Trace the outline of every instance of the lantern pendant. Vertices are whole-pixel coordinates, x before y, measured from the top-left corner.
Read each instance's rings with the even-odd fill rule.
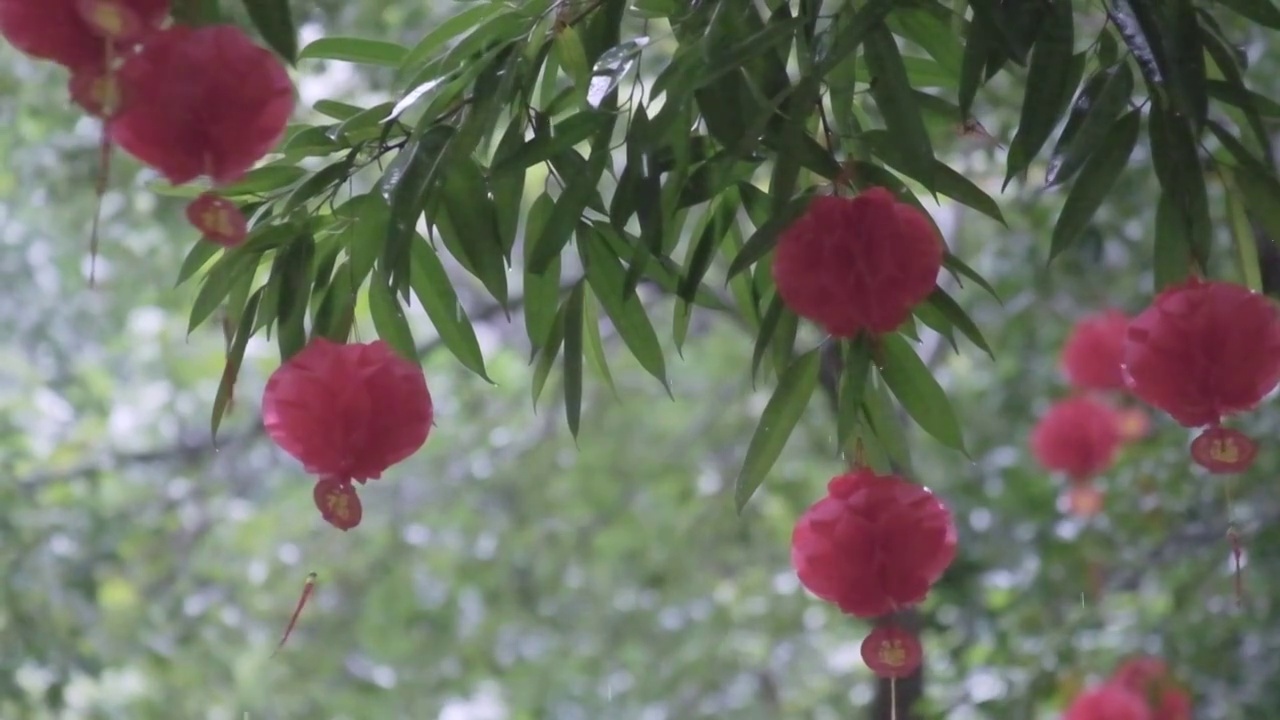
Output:
[[[1243,472],[1251,466],[1258,453],[1258,444],[1240,431],[1215,425],[1208,428],[1193,440],[1190,447],[1191,456],[1197,464],[1214,474],[1231,474]]]

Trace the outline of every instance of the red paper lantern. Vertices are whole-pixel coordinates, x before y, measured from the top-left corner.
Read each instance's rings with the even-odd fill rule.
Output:
[[[324,520],[340,530],[346,531],[358,525],[362,518],[362,505],[354,486],[347,480],[329,477],[319,479],[313,491],[314,501]]]
[[[955,558],[957,538],[951,512],[929,490],[895,475],[879,475],[863,468],[831,479],[826,495],[810,507],[797,522],[792,535],[792,562],[803,585],[813,594],[836,605],[847,614],[865,618],[881,616],[923,600],[934,583]]]
[[[90,66],[103,66],[107,55],[106,44],[81,17],[75,0],[0,0],[0,34],[18,50],[35,58],[52,61],[73,69]]]
[[[1071,385],[1079,389],[1104,391],[1123,389],[1125,385],[1122,369],[1124,342],[1129,320],[1124,314],[1116,310],[1109,310],[1080,320],[1076,325],[1063,346],[1061,362],[1064,374]]]
[[[894,331],[908,318],[913,308],[934,292],[945,248],[935,228],[919,209],[899,201],[885,188],[870,188],[853,199],[831,196],[814,197],[805,213],[782,233],[771,268],[779,296],[788,308],[800,316],[822,325],[832,336],[850,338],[865,330],[878,335]]]
[[[226,248],[234,247],[243,243],[248,233],[247,220],[237,205],[228,199],[214,193],[203,193],[190,203],[186,210],[186,216],[189,222],[202,233],[205,239]]]
[[[1120,433],[1117,413],[1109,404],[1087,397],[1077,397],[1061,401],[1053,405],[1034,427],[1031,437],[1031,449],[1038,462],[1048,470],[1065,473],[1073,482],[1087,480],[1105,471],[1113,464],[1120,445]]]
[[[425,443],[433,423],[433,404],[421,367],[396,354],[385,342],[339,344],[318,337],[277,369],[266,385],[263,400],[263,420],[268,435],[279,446],[302,463],[307,471],[333,483],[316,490],[316,504],[325,513],[329,496],[354,494],[353,481],[361,483],[379,478],[385,470],[415,453]]]
[[[238,179],[278,144],[294,107],[293,86],[283,65],[271,52],[255,44],[242,30],[230,24],[194,28],[175,26],[150,37],[140,50],[126,61],[119,73],[127,103],[107,127],[113,141],[142,161],[161,172],[172,184],[182,184],[205,174],[221,185]]]
[[[123,103],[120,84],[114,73],[106,72],[96,66],[87,66],[72,71],[68,86],[71,99],[91,116],[102,118],[110,118],[118,112]]]
[[[1086,691],[1076,697],[1066,711],[1063,720],[1166,720],[1165,718],[1153,715],[1142,697],[1123,687],[1113,684],[1107,684]]]
[[[919,669],[923,661],[923,650],[919,639],[912,633],[894,624],[889,624],[875,628],[864,641],[860,648],[861,656],[869,668],[879,677],[889,679],[902,679],[908,677]]]
[[[0,33],[17,49],[33,57],[58,63],[74,70],[86,67],[104,67],[108,56],[107,39],[130,43],[135,42],[160,26],[168,16],[170,0],[0,0]],[[116,51],[122,53],[128,48],[118,47]]]
[[[1150,419],[1147,413],[1138,408],[1118,409],[1118,427],[1122,442],[1132,442],[1145,438],[1150,431]]]
[[[1227,415],[1252,409],[1280,382],[1280,312],[1268,298],[1235,284],[1194,278],[1184,284],[1167,289],[1158,295],[1152,305],[1132,321],[1125,340],[1124,362],[1125,380],[1136,396],[1171,415],[1179,423],[1188,428],[1209,426],[1211,432]],[[1225,443],[1224,457],[1248,455],[1249,448],[1230,445],[1241,437],[1216,435],[1214,439]],[[1212,456],[1194,457],[1200,464],[1213,465]],[[1210,450],[1213,444],[1200,446]]]
[[[1172,676],[1164,662],[1156,658],[1146,657],[1136,657],[1123,662],[1112,676],[1112,683],[1129,690],[1146,700],[1156,719],[1161,720],[1190,720],[1192,715],[1192,703],[1189,695]]]

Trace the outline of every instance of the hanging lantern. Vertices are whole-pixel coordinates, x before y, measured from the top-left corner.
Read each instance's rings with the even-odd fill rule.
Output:
[[[885,188],[870,188],[852,199],[832,196],[814,197],[805,213],[782,233],[773,259],[772,272],[780,299],[796,314],[819,324],[835,337],[852,338],[864,330],[874,334],[891,333],[906,321],[912,310],[934,291],[945,248],[935,228],[919,209],[899,201]]]
[[[864,468],[831,479],[826,495],[810,507],[797,522],[792,535],[792,562],[802,584],[813,594],[838,606],[844,613],[870,619],[920,602],[956,556],[957,535],[950,511],[929,490],[895,475],[879,475]]]
[[[1129,320],[1124,314],[1117,310],[1109,310],[1081,320],[1076,324],[1063,346],[1061,360],[1062,370],[1069,384],[1078,389],[1102,391],[1119,390],[1125,387],[1122,367],[1124,342]]]
[[[1144,438],[1150,433],[1150,419],[1147,413],[1139,408],[1127,408],[1118,410],[1118,429],[1122,442],[1134,442]]]
[[[205,174],[221,185],[239,179],[279,143],[294,107],[294,91],[286,69],[273,53],[255,44],[238,26],[214,25],[197,28],[173,26],[152,36],[120,69],[120,79],[128,102],[107,128],[113,141],[177,186]]]
[[[237,205],[228,199],[219,195],[207,192],[200,195],[187,206],[186,215],[189,222],[202,233],[204,239],[226,248],[235,247],[243,243],[248,233],[247,220]]]
[[[912,632],[891,623],[876,628],[869,634],[860,647],[860,653],[865,663],[878,677],[890,679],[902,679],[908,677],[918,670],[923,661],[923,651],[920,641]]]
[[[1030,447],[1036,459],[1045,469],[1066,474],[1069,480],[1077,482],[1088,480],[1106,471],[1114,463],[1120,444],[1119,424],[1116,411],[1107,403],[1088,397],[1076,397],[1056,402],[1041,418],[1032,431]]]
[[[1111,682],[1132,692],[1145,699],[1155,718],[1159,720],[1190,720],[1192,716],[1192,704],[1190,696],[1173,677],[1162,660],[1150,657],[1135,657],[1127,660],[1118,667],[1113,675]]]
[[[358,525],[362,518],[362,504],[351,481],[332,477],[319,479],[313,490],[314,501],[324,520],[339,529],[346,531]]]
[[[0,34],[18,50],[34,58],[55,62],[72,69],[103,65],[107,55],[106,43],[83,20],[74,0],[0,0]]]
[[[1113,684],[1106,684],[1086,691],[1076,697],[1063,716],[1063,720],[1167,720],[1162,717],[1154,716],[1142,697],[1123,687]]]
[[[114,73],[104,71],[97,66],[88,66],[72,71],[68,86],[71,99],[91,116],[106,119],[113,117],[119,110],[123,103],[123,99],[120,93],[121,87]]]
[[[169,0],[0,0],[0,34],[18,50],[35,58],[52,61],[74,70],[89,67],[104,67],[108,57],[107,40],[118,41],[115,52],[122,53],[128,50],[127,46],[141,39],[161,25],[169,14]]]
[[[416,452],[425,443],[433,422],[433,405],[421,367],[399,356],[384,342],[340,344],[316,337],[302,350],[279,367],[267,382],[263,399],[263,420],[267,433],[276,444],[303,464],[307,471],[320,477],[315,493],[317,505],[330,523],[343,527],[331,517],[359,522],[361,511],[351,481],[365,483]],[[344,515],[339,506],[343,497],[355,508]]]
[[[1257,453],[1252,441],[1239,432],[1220,429],[1223,417],[1254,408],[1280,381],[1280,312],[1268,298],[1233,283],[1195,279],[1163,291],[1146,310],[1131,322],[1124,349],[1124,370],[1128,386],[1142,400],[1168,413],[1176,421],[1187,428],[1208,427],[1192,446],[1192,459],[1213,472],[1238,472],[1247,468]]]

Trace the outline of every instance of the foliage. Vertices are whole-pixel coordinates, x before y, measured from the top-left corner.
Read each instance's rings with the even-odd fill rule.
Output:
[[[226,16],[249,24],[305,74],[338,61],[362,66],[358,89],[315,101],[272,161],[226,192],[254,214],[250,242],[230,252],[197,242],[183,261],[165,237],[178,208],[128,187],[108,196],[114,299],[59,292],[79,263],[59,244],[62,275],[36,249],[4,269],[14,297],[36,296],[12,315],[16,378],[39,378],[76,411],[78,432],[12,425],[4,439],[13,473],[0,545],[9,554],[4,646],[23,650],[0,661],[0,716],[80,704],[83,716],[174,717],[419,716],[439,711],[442,697],[499,694],[514,717],[833,717],[869,691],[844,657],[859,637],[798,593],[782,550],[791,523],[837,466],[833,454],[859,437],[876,463],[908,467],[947,497],[966,524],[962,555],[927,610],[931,716],[1029,718],[1054,711],[1084,673],[1107,674],[1115,657],[1148,643],[1191,677],[1204,718],[1256,718],[1277,704],[1269,649],[1279,638],[1268,596],[1277,503],[1251,475],[1234,503],[1251,551],[1249,610],[1230,616],[1221,493],[1213,482],[1192,482],[1173,427],[1128,455],[1110,484],[1107,517],[1088,529],[1056,515],[1053,486],[1026,465],[1024,430],[1055,379],[1051,358],[1065,330],[1052,320],[1107,301],[1137,309],[1149,294],[1199,268],[1262,288],[1280,224],[1271,149],[1278,88],[1245,84],[1251,55],[1265,84],[1269,59],[1233,43],[1260,40],[1280,19],[1270,0],[1081,3],[787,2],[477,0],[424,14],[420,8],[328,3],[293,18],[284,3],[188,3],[197,22]],[[265,372],[315,336],[370,330],[403,350],[445,347],[457,364],[427,359],[443,427],[416,471],[407,470],[365,515],[388,515],[386,530],[355,544],[315,532],[304,487],[270,462],[248,408]],[[844,181],[888,186],[915,201],[949,198],[936,215],[950,241],[949,276],[875,364],[865,346],[843,343],[831,418],[810,401],[825,379],[823,340],[776,301],[767,263],[778,233],[813,193]],[[8,213],[24,209],[13,242],[75,232],[88,210],[40,217],[89,187],[95,144],[66,118],[11,104],[11,144],[57,151],[14,153],[20,173],[50,178],[42,198],[4,177]],[[303,573],[298,543],[327,564],[287,665],[264,664]],[[19,65],[7,82],[45,112],[55,100]],[[558,389],[577,447],[554,434],[542,395]],[[218,456],[189,421],[212,406]],[[300,43],[294,30],[318,19],[337,33]],[[182,292],[166,292],[154,279],[179,263]],[[1097,597],[1081,599],[1090,571],[1110,569]],[[157,375],[174,379],[149,406],[138,404]],[[32,392],[13,407],[56,417]],[[1280,419],[1264,412],[1250,433],[1264,438]],[[522,343],[495,320],[519,313]],[[122,411],[144,437],[111,429]],[[523,387],[531,386],[543,415],[530,416]],[[150,183],[163,196],[199,193]],[[156,536],[176,550],[156,557]]]

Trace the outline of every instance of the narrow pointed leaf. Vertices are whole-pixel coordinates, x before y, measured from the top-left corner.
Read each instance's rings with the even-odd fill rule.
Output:
[[[1199,150],[1199,145],[1186,117],[1168,109],[1153,105],[1148,115],[1148,133],[1154,167],[1162,189],[1170,193],[1176,202],[1174,209],[1186,227],[1193,255],[1202,268],[1208,265],[1212,232],[1209,216],[1207,190]]]
[[[1069,180],[1082,167],[1089,156],[1098,149],[1117,119],[1127,106],[1134,88],[1134,79],[1128,63],[1123,62],[1099,71],[1087,82],[1074,103],[1066,126],[1052,154],[1045,180],[1046,185],[1053,186]]]
[[[956,329],[958,330],[976,346],[994,360],[995,356],[977,324],[969,316],[950,294],[940,288],[936,288],[927,301],[932,306]]]
[[[871,92],[888,128],[892,128],[890,139],[896,145],[903,164],[902,172],[931,188],[935,171],[935,159],[931,141],[912,91],[912,86],[895,40],[889,29],[882,24],[866,35],[864,55],[872,79]]]
[[[1120,174],[1127,165],[1138,138],[1141,122],[1140,110],[1132,110],[1111,126],[1096,150],[1089,156],[1073,185],[1053,230],[1050,251],[1050,262],[1057,257],[1078,239],[1110,192]]]
[[[234,387],[237,380],[247,346],[257,320],[258,309],[263,289],[260,288],[249,297],[238,323],[237,329],[229,348],[223,373],[213,403],[211,417],[211,436],[216,445],[217,434],[226,411],[232,399]]]
[[[585,354],[595,370],[599,374],[616,398],[618,393],[608,365],[607,356],[605,352],[599,326],[600,322],[597,301],[589,295],[584,298],[583,307],[584,311],[583,330]]]
[[[646,371],[661,382],[669,390],[663,350],[646,311],[638,295],[634,293],[624,295],[625,272],[617,257],[613,255],[594,229],[585,229],[579,233],[578,245],[591,289],[602,305],[624,343]]]
[[[389,280],[383,272],[376,272],[368,287],[369,312],[379,338],[385,341],[399,354],[406,359],[416,361],[417,357],[416,347],[410,326],[396,295],[389,286]]]
[[[1071,0],[1048,0],[1049,10],[1038,32],[1031,55],[1027,83],[1018,128],[1010,146],[1007,162],[1006,187],[1013,178],[1025,172],[1041,149],[1057,124],[1063,105],[1073,89],[1070,85],[1072,78],[1072,63],[1074,52],[1074,18]]]
[[[390,164],[379,182],[379,189],[391,212],[381,256],[382,261],[389,271],[392,287],[399,294],[408,292],[409,280],[407,273],[413,240],[417,234],[416,226],[425,206],[428,191],[438,179],[448,144],[455,132],[450,126],[438,125],[430,128],[419,137],[410,141]]]
[[[424,238],[415,235],[411,250],[411,286],[414,294],[425,311],[442,343],[465,367],[487,381],[492,382],[487,373],[483,355],[472,325],[458,299],[449,277],[437,253]]]
[[[744,461],[735,484],[735,504],[740,513],[774,465],[807,407],[818,382],[820,359],[820,352],[816,349],[797,357],[782,375],[772,396],[765,408],[748,447]]]
[[[288,0],[244,0],[243,3],[253,23],[269,46],[287,62],[291,65],[296,63],[298,51],[296,28],[289,7]]]
[[[584,281],[579,281],[574,287],[565,302],[563,351],[564,399],[567,423],[572,434],[576,439],[580,426],[583,385],[584,285]]]
[[[855,433],[869,378],[872,359],[870,344],[863,336],[843,344],[843,367],[841,372],[837,397],[837,441],[840,447],[846,447]]]
[[[882,365],[880,369],[880,376],[907,413],[914,419],[919,426],[947,447],[966,452],[960,425],[948,398],[928,368],[904,338],[896,334],[881,336]]]

